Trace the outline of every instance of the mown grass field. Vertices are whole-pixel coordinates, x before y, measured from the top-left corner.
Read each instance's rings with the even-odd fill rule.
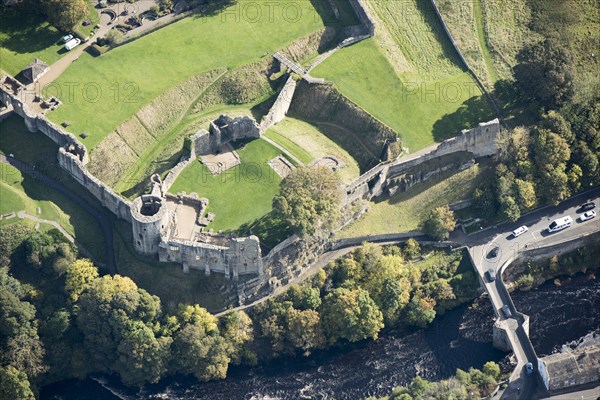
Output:
[[[214,220],[208,227],[214,231],[233,231],[262,217],[271,211],[273,198],[278,192],[281,179],[267,163],[282,152],[265,141],[260,139],[241,144],[236,144],[236,150],[241,160],[241,164],[219,175],[213,176],[205,165],[196,160],[183,171],[170,189],[170,193],[178,193],[184,191],[188,193],[194,192],[209,200],[208,212],[213,212],[216,216]]]
[[[480,101],[481,92],[469,74],[455,67],[450,68],[453,73],[430,79],[417,78],[419,66],[415,65],[413,70],[399,75],[386,57],[377,39],[372,38],[337,52],[314,70],[311,74],[334,82],[341,93],[396,131],[400,135],[403,145],[414,152],[433,143],[458,134],[461,129],[470,128],[485,120],[491,119],[493,115],[487,103]]]
[[[345,166],[338,171],[341,180],[347,183],[357,178],[360,174],[360,170],[357,162],[343,149],[334,142],[319,131],[317,127],[302,121],[288,117],[268,130],[264,135],[283,147],[305,164],[309,164],[313,161],[328,155],[333,156],[342,162]]]
[[[234,68],[248,62],[268,56],[270,52],[282,47],[296,39],[323,28],[323,21],[309,1],[294,2],[299,18],[291,23],[282,7],[274,7],[271,1],[251,2],[255,10],[258,5],[262,14],[251,16],[246,2],[241,2],[215,15],[205,17],[199,16],[184,19],[107,53],[97,59],[85,53],[57,80],[48,92],[62,90],[58,97],[65,103],[49,116],[55,122],[69,121],[73,124],[69,128],[75,135],[86,131],[90,136],[83,142],[91,149],[121,123],[150,101],[166,90],[196,74],[216,68]],[[68,85],[75,85],[74,96],[66,96]]]
[[[18,15],[12,10],[0,8],[0,69],[13,76],[17,75],[21,70],[32,62],[35,58],[39,58],[50,65],[61,57],[59,50],[63,47],[59,42],[62,36],[60,32],[43,20],[40,16],[33,14],[29,17],[25,17]]]
[[[420,223],[430,210],[437,207],[451,204],[471,197],[474,190],[487,176],[485,166],[478,164],[470,168],[448,177],[439,177],[418,185],[405,192],[398,193],[391,197],[385,198],[379,201],[369,203],[370,208],[366,215],[340,232],[337,236],[345,238],[401,232],[405,232],[418,229]]]
[[[103,237],[99,226],[93,218],[76,204],[59,192],[41,183],[37,180],[8,165],[0,164],[0,209],[2,213],[23,210],[32,215],[41,218],[56,221],[80,243],[87,249],[99,257],[103,257],[104,247]],[[11,154],[17,159],[33,166],[47,176],[58,181],[63,181],[63,174],[56,159],[57,146],[49,139],[40,133],[32,133],[27,130],[21,118],[17,116],[12,116],[0,124],[0,154],[6,155]],[[74,186],[73,190],[86,190]],[[36,213],[39,206],[41,213]]]

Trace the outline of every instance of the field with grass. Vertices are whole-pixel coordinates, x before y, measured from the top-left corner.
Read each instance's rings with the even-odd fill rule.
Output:
[[[471,198],[473,192],[487,175],[487,167],[478,164],[468,169],[460,172],[449,177],[441,176],[418,185],[405,192],[398,193],[393,196],[369,203],[369,210],[365,216],[347,227],[338,234],[339,237],[346,238],[390,233],[405,232],[418,229],[420,223],[430,210],[437,207],[451,204],[463,200]]]
[[[343,163],[344,167],[337,171],[343,182],[348,183],[360,175],[360,170],[357,162],[344,150],[334,142],[319,131],[317,127],[302,121],[288,117],[271,128],[264,135],[283,147],[305,164],[309,164],[313,161],[328,155],[333,156]]]
[[[67,120],[72,124],[69,128],[75,135],[86,131],[90,136],[83,142],[91,149],[121,123],[163,92],[194,75],[219,68],[234,68],[246,63],[266,57],[273,51],[297,39],[323,28],[324,24],[310,2],[297,2],[299,19],[291,24],[280,6],[275,8],[269,1],[260,1],[251,5],[261,7],[261,19],[250,18],[244,2],[240,2],[215,15],[207,16],[196,15],[184,19],[96,58],[84,53],[56,82],[52,90],[59,90],[71,84],[77,85],[73,96],[57,93],[64,104],[48,116],[57,123]]]
[[[39,15],[33,14],[29,17],[25,17],[18,15],[12,10],[0,8],[0,69],[11,75],[15,76],[24,68],[32,62],[35,58],[39,58],[50,65],[61,57],[59,50],[63,47],[59,42],[62,36],[62,34],[42,19]]]
[[[461,68],[456,54],[443,34],[432,10],[422,9],[422,2],[412,1],[399,2],[378,0],[369,3],[374,10],[373,14],[379,21],[377,36],[337,52],[314,70],[311,75],[325,78],[335,83],[340,92],[396,131],[400,135],[403,145],[414,151],[457,134],[461,129],[473,127],[479,122],[493,118],[493,114],[487,102],[481,99],[482,93],[470,75]]]
[[[282,152],[263,140],[258,139],[245,143],[239,142],[235,144],[236,150],[241,160],[241,164],[219,175],[213,176],[206,166],[197,161],[193,162],[183,171],[170,189],[170,193],[178,193],[184,191],[188,193],[194,192],[209,200],[208,212],[213,212],[216,216],[214,220],[208,227],[214,231],[233,231],[262,217],[271,211],[273,198],[278,192],[281,179],[267,163]]]
[[[59,192],[41,183],[37,180],[8,165],[0,164],[0,209],[2,213],[23,210],[32,215],[41,218],[56,221],[68,232],[75,236],[78,242],[98,257],[102,261],[104,246],[103,238],[100,228],[92,217],[76,204]],[[0,124],[0,154],[6,155],[13,154],[15,158],[32,166],[54,180],[63,181],[63,172],[58,165],[56,158],[57,146],[49,139],[41,133],[32,133],[27,130],[21,118],[17,116],[12,116]],[[80,187],[72,186],[74,191],[86,191]],[[37,213],[39,207],[41,213]]]

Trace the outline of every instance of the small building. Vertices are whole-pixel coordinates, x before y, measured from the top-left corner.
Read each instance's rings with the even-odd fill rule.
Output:
[[[542,378],[546,387],[550,392],[564,390],[573,387],[599,381],[600,363],[600,343],[596,343],[591,345],[574,349],[564,348],[561,352],[544,357],[539,360],[539,365]]]
[[[43,75],[48,71],[49,65],[37,58],[33,62],[26,67],[22,72],[23,77],[30,82],[35,82]]]

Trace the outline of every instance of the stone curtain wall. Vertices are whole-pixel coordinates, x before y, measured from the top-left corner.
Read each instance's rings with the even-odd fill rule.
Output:
[[[360,24],[344,28],[341,36],[345,38],[339,45],[339,47],[345,47],[353,44],[370,37],[374,36],[375,30],[375,22],[362,2],[366,0],[348,0],[352,8],[360,22]]]
[[[357,161],[363,171],[367,170],[382,161],[388,143],[398,141],[396,132],[363,110],[340,93],[330,84],[317,85],[304,82],[299,82],[289,111],[289,115],[308,122],[318,124],[321,131],[327,136],[351,154]]]
[[[291,76],[290,76],[283,87],[268,114],[262,119],[260,126],[260,132],[261,134],[268,130],[272,126],[282,121],[287,114],[291,104],[297,85],[295,79]]]
[[[29,108],[19,97],[26,95],[20,87],[15,95],[4,83],[7,77],[3,77],[0,86],[0,98],[4,104],[13,108],[14,112],[22,117],[27,127],[31,132],[40,131],[60,147],[57,156],[60,166],[85,188],[116,216],[129,222],[131,222],[130,203],[117,194],[105,184],[91,174],[85,166],[90,161],[86,148],[76,137],[59,126],[50,121],[44,116],[38,114]]]
[[[400,159],[383,163],[375,167],[347,186],[346,191],[346,204],[365,198],[369,200],[380,195],[395,183],[394,179],[428,161],[434,160],[447,155],[463,152],[471,153],[475,158],[495,155],[497,151],[497,136],[500,130],[500,121],[496,119],[485,123],[480,123],[478,127],[471,130],[463,130],[460,135],[442,142],[435,150],[416,158],[410,159]]]

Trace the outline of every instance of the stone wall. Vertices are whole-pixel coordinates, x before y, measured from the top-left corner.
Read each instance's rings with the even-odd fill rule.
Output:
[[[238,140],[252,138],[260,138],[260,128],[254,119],[246,116],[233,118],[222,114],[219,118],[211,122],[209,132],[203,129],[191,136],[192,146],[196,156],[209,154],[217,151],[220,146],[227,143],[234,142]]]
[[[260,129],[261,135],[272,126],[280,122],[284,119],[288,112],[297,86],[295,79],[291,76],[290,76],[283,87],[268,114],[261,120]]]
[[[212,272],[223,273],[227,277],[231,277],[235,279],[239,276],[251,274],[262,276],[263,268],[259,239],[254,236],[241,238],[237,237],[224,237],[211,236],[208,242],[200,242],[184,241],[173,239],[162,241],[159,245],[158,255],[161,262],[174,262],[182,264],[186,272],[189,268],[203,270],[208,275]]]
[[[373,36],[375,32],[375,24],[374,20],[371,16],[363,3],[364,0],[349,0],[349,2],[360,23],[359,25],[350,26],[345,28],[342,32],[342,36],[344,38],[339,45],[339,47],[345,47],[365,39]]]
[[[408,156],[395,160],[382,163],[359,177],[346,187],[346,205],[360,199],[370,199],[381,195],[387,190],[393,192],[394,188],[403,187],[405,191],[416,183],[426,180],[424,174],[432,171],[418,171],[418,167],[427,162],[441,161],[441,157],[463,152],[470,154],[475,158],[495,155],[497,151],[497,136],[500,130],[500,120],[496,119],[491,121],[479,124],[476,128],[469,130],[464,130],[457,136],[443,142],[430,152],[420,156],[412,158]],[[443,172],[449,164],[438,166],[439,172]],[[407,172],[417,169],[407,178]]]
[[[363,171],[379,163],[386,155],[387,144],[398,140],[396,132],[366,112],[341,94],[331,84],[311,84],[304,82],[299,82],[289,110],[289,115],[302,120],[319,125],[320,130],[327,136],[347,151],[356,159]]]

